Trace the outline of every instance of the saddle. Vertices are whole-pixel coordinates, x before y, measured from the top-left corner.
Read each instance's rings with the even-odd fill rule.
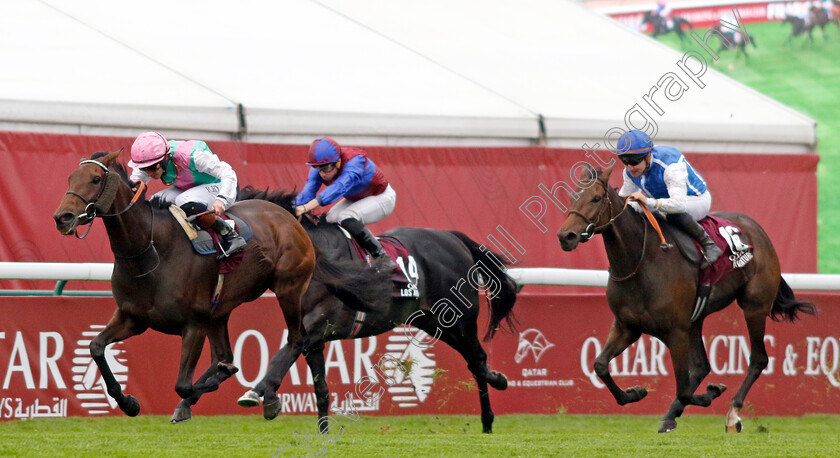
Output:
[[[208,231],[196,227],[186,219],[186,215],[180,207],[172,205],[168,208],[172,214],[182,227],[189,238],[196,253],[203,255],[220,255],[218,235],[213,231]],[[227,211],[221,218],[229,224],[233,224],[232,229],[239,233],[245,240],[246,242],[253,237],[253,231],[251,227],[247,222],[237,215]],[[221,261],[220,263],[239,256],[241,259],[241,252]]]

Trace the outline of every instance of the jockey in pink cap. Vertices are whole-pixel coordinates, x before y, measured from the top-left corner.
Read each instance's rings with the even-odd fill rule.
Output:
[[[157,193],[153,197],[165,204],[173,204],[182,208],[189,216],[212,210],[212,214],[203,215],[195,220],[196,225],[206,230],[212,229],[219,235],[222,253],[219,258],[224,258],[244,248],[246,242],[238,233],[230,228],[220,217],[235,201],[237,189],[237,176],[229,164],[220,160],[209,148],[205,142],[196,140],[182,141],[167,141],[164,136],[156,132],[146,132],[137,137],[132,146],[129,165],[134,169],[129,179],[133,182],[142,181],[147,183],[151,178],[160,179],[166,185],[171,187]]]
[[[315,140],[310,147],[307,165],[311,166],[307,181],[303,189],[298,195],[296,201],[295,214],[299,216],[321,206],[325,206],[337,201],[326,217],[326,221],[340,224],[374,260],[378,260],[377,269],[381,271],[396,269],[396,266],[387,255],[379,242],[365,225],[382,220],[394,211],[396,200],[396,194],[381,171],[362,149],[353,147],[342,147],[332,138],[324,137]],[[326,186],[322,192],[317,193],[322,186]]]

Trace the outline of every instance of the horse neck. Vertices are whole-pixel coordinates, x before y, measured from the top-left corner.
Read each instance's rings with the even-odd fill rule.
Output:
[[[152,213],[151,204],[147,201],[140,201],[123,213],[115,216],[106,216],[102,217],[109,239],[112,251],[117,258],[131,256],[142,252],[149,244],[152,239]],[[133,196],[128,186],[121,186],[108,213],[119,213],[128,207]]]
[[[603,233],[604,243],[610,265],[616,272],[628,272],[635,268],[639,256],[643,255],[642,251],[645,246],[645,239],[647,235],[644,227],[645,223],[632,208],[624,208],[625,200],[619,196],[615,190],[608,188],[608,195],[613,211],[613,222]],[[622,212],[619,216],[618,212]]]

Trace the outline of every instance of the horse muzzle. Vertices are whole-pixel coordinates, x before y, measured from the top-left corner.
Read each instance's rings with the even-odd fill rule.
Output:
[[[80,224],[82,219],[80,216],[70,212],[65,212],[61,213],[57,213],[53,216],[56,223],[56,228],[62,235],[72,235],[76,233],[76,227]]]
[[[572,231],[559,231],[557,235],[559,243],[561,247],[564,251],[571,251],[575,249],[579,243],[581,243],[582,239],[580,235]]]

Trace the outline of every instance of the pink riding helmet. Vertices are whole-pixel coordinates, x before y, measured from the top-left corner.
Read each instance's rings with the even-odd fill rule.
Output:
[[[131,159],[128,164],[132,168],[144,168],[155,164],[163,160],[170,149],[166,138],[161,134],[157,132],[146,132],[137,137],[131,148]]]

